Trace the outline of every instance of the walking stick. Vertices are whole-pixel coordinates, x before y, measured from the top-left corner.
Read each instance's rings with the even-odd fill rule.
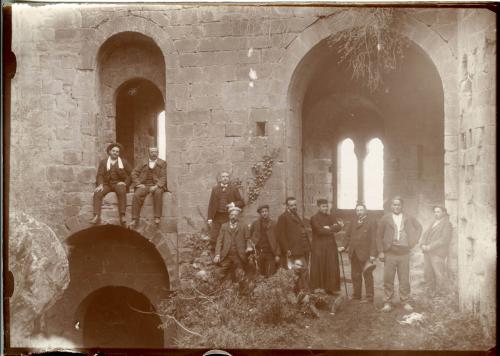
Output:
[[[343,277],[344,281],[345,290],[346,294],[346,297],[349,297],[347,287],[346,277],[345,274],[343,260],[342,256],[342,252],[338,252],[338,253],[340,257],[341,264]]]

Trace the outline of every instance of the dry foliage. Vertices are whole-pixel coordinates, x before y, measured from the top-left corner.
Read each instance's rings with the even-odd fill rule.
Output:
[[[352,70],[353,79],[359,79],[372,91],[378,88],[383,82],[384,73],[395,70],[403,54],[403,49],[408,45],[408,41],[398,33],[397,29],[402,19],[400,10],[389,8],[378,8],[364,9],[351,9],[339,13],[339,21],[347,21],[349,29],[329,38],[330,45],[336,47],[340,56],[340,62],[345,62]]]

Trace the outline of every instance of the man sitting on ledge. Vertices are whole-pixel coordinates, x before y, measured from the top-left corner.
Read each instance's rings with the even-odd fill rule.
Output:
[[[123,152],[123,146],[118,143],[113,143],[108,146],[106,150],[108,157],[100,161],[97,172],[96,179],[96,187],[94,191],[93,202],[94,216],[90,223],[93,224],[99,224],[101,220],[101,215],[102,201],[105,195],[112,191],[116,193],[118,201],[119,218],[121,226],[125,224],[126,198],[126,194],[131,181],[130,178],[130,167],[127,161],[119,157],[121,152]]]
[[[142,206],[147,195],[151,193],[153,196],[153,203],[154,221],[157,226],[160,222],[162,212],[163,191],[168,191],[167,184],[166,162],[158,157],[159,151],[157,147],[149,147],[149,160],[136,166],[132,173],[132,187],[135,188],[132,205],[132,220],[131,227],[135,228],[139,225],[140,213]]]

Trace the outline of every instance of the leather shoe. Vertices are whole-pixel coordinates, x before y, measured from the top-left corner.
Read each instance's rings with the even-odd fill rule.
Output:
[[[120,216],[119,221],[121,226],[126,226],[126,221],[124,217],[122,216]]]
[[[88,222],[91,224],[96,225],[100,224],[101,221],[100,216],[96,215],[94,215],[94,217]]]

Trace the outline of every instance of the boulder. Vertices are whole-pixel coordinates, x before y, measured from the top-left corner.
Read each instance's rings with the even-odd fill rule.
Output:
[[[64,247],[54,232],[47,225],[24,213],[13,211],[9,217],[9,268],[14,277],[14,288],[10,303],[10,321],[11,343],[12,347],[30,346],[31,338],[39,334],[43,326],[43,315],[61,296],[68,285],[70,280],[68,259]]]

